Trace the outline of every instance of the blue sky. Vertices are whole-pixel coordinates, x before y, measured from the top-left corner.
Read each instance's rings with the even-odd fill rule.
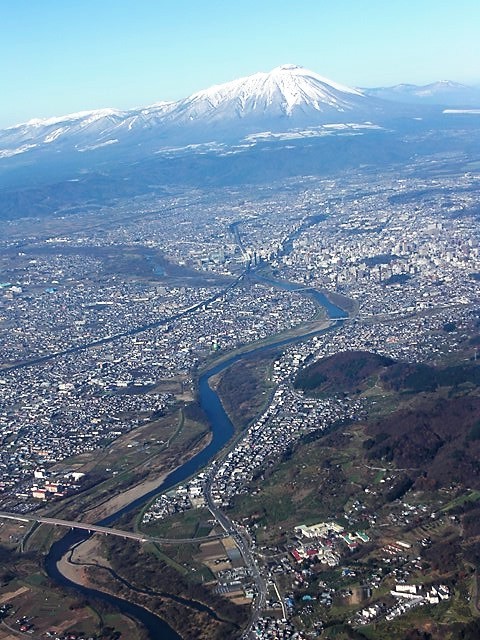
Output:
[[[0,70],[2,93],[0,104],[0,126],[4,127],[36,117],[45,117],[101,107],[130,108],[184,97],[197,90],[259,71],[266,71],[285,63],[299,64],[333,80],[352,86],[375,86],[410,82],[420,84],[442,79],[449,79],[472,84],[480,84],[480,2],[476,0],[101,0],[0,0]]]

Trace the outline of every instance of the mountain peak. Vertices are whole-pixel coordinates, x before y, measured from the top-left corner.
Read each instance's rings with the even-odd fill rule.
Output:
[[[277,67],[272,70],[272,73],[279,71],[289,71],[299,69],[303,69],[303,67],[299,65],[293,64],[285,64]]]
[[[190,120],[207,117],[224,119],[229,116],[233,118],[260,117],[267,115],[289,117],[300,114],[312,113],[347,112],[357,109],[359,101],[363,103],[366,99],[362,92],[332,81],[298,65],[285,63],[269,72],[260,72],[195,93],[181,102],[183,116],[188,112]]]
[[[177,102],[161,102],[151,106],[122,112],[112,109],[81,112],[62,117],[36,120],[0,132],[0,158],[9,158],[32,151],[37,155],[41,149],[71,149],[83,153],[111,147],[130,146],[137,150],[146,147],[159,149],[170,146],[216,141],[228,141],[263,132],[282,132],[332,124],[371,121],[375,114],[382,112],[382,108],[375,99],[366,96],[363,92],[332,81],[299,65],[289,63],[276,67],[268,72],[260,72],[225,83],[213,86]]]

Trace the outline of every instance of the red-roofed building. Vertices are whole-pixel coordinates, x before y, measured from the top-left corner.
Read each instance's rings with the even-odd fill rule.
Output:
[[[292,555],[297,562],[301,562],[302,561],[302,557],[299,552],[295,549],[291,552],[292,554]]]

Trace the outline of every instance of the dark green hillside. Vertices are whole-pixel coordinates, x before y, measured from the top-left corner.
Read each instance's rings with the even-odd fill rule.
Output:
[[[421,364],[397,363],[382,374],[381,379],[382,385],[389,390],[400,391],[404,390],[416,392],[429,391],[433,391],[439,387],[456,387],[467,384],[476,386],[480,386],[480,367],[475,364],[469,364],[439,368]]]
[[[320,397],[344,393],[363,400],[357,421],[339,422],[326,431],[317,430],[304,435],[277,460],[258,471],[247,490],[233,497],[229,515],[247,525],[259,548],[278,570],[280,592],[293,593],[295,619],[303,630],[312,630],[312,621],[320,619],[325,623],[321,636],[328,640],[357,637],[357,632],[370,640],[428,638],[432,640],[450,640],[479,637],[480,587],[480,368],[472,348],[479,336],[465,333],[461,351],[447,354],[441,365],[398,362],[364,351],[340,353],[311,364],[298,374],[295,386]],[[453,597],[434,606],[419,607],[393,618],[358,626],[352,612],[366,606],[393,607],[392,588],[401,584],[447,584]],[[332,521],[343,526],[351,538],[363,532],[350,549],[342,538],[329,542],[341,557],[337,567],[291,552],[310,544],[296,534],[295,526]],[[329,608],[318,597],[326,585],[337,594]],[[308,585],[297,574],[282,573],[286,563],[307,573]],[[370,596],[365,596],[365,586],[371,586]],[[283,566],[278,569],[278,558],[282,558]]]
[[[368,449],[368,457],[372,460],[394,463],[396,467],[409,469],[410,475],[416,478],[417,485],[428,485],[432,487],[440,487],[449,485],[453,482],[480,489],[480,397],[459,397],[450,399],[441,398],[436,400],[426,399],[417,409],[396,411],[388,417],[369,424],[366,431],[370,438],[365,444]]]
[[[298,373],[294,387],[313,393],[363,392],[368,386],[369,380],[375,376],[375,382],[387,391],[417,393],[422,392],[432,392],[441,387],[457,388],[462,386],[475,387],[480,386],[480,366],[476,362],[444,367],[436,367],[425,364],[400,362],[396,362],[390,358],[364,351],[346,351],[324,358],[306,367]]]
[[[295,387],[311,392],[320,393],[326,393],[349,392],[363,389],[371,376],[377,375],[385,368],[393,365],[394,361],[387,357],[364,351],[347,351],[324,358],[312,364],[299,372],[295,381]]]

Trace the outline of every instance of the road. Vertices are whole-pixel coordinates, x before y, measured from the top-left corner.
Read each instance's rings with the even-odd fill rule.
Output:
[[[219,465],[215,464],[204,487],[204,496],[208,507],[213,516],[221,526],[225,532],[233,537],[240,552],[247,568],[255,583],[256,589],[256,593],[251,612],[250,622],[242,637],[247,637],[252,629],[255,623],[265,609],[268,590],[267,583],[251,551],[249,542],[239,526],[230,519],[214,502],[211,494],[211,490],[215,475]]]
[[[227,286],[220,291],[209,297],[173,315],[154,322],[138,326],[134,328],[101,338],[82,344],[44,355],[31,358],[2,368],[2,373],[28,367],[50,361],[59,357],[87,350],[110,343],[116,340],[127,337],[136,335],[151,329],[168,325],[174,321],[187,316],[203,308],[204,309],[217,300],[225,295],[242,281],[250,268],[248,267]]]
[[[33,522],[43,524],[48,524],[73,529],[83,530],[89,533],[100,533],[106,535],[111,535],[127,539],[136,540],[140,542],[153,542],[161,544],[185,544],[211,541],[225,537],[225,534],[221,534],[192,538],[163,538],[151,536],[93,524],[39,516],[33,515],[23,515],[5,512],[0,512],[0,519],[8,519],[23,522]]]

